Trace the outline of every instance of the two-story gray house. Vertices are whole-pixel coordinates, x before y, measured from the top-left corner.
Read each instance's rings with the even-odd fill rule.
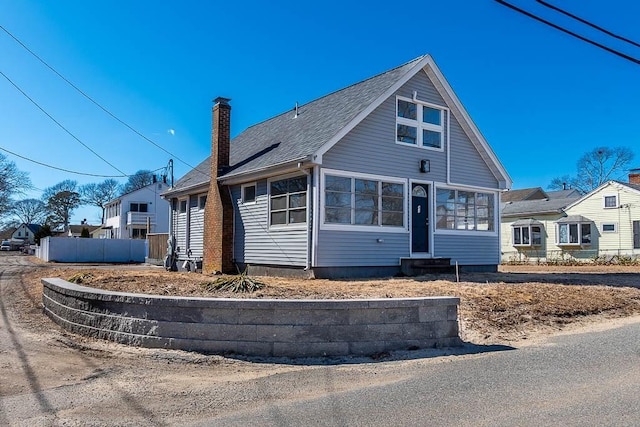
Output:
[[[388,71],[289,110],[248,128],[230,141],[230,100],[218,97],[213,109],[212,156],[181,178],[163,197],[171,201],[170,233],[175,236],[181,257],[203,258],[204,271],[232,271],[249,267],[249,273],[291,273],[314,277],[376,276],[417,271],[432,264],[458,264],[461,269],[495,271],[500,261],[500,192],[511,187],[510,177],[430,56],[425,55]]]

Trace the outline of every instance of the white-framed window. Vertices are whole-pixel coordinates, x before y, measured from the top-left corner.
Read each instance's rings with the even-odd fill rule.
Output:
[[[570,245],[591,245],[591,223],[569,222],[567,223],[562,223],[556,224],[557,228],[557,243],[559,246]]]
[[[605,233],[616,233],[617,231],[617,224],[615,223],[603,223],[601,224],[602,232]]]
[[[406,181],[402,179],[338,171],[323,171],[323,226],[330,228],[364,229],[369,226],[376,229],[405,230]]]
[[[618,208],[617,195],[613,194],[615,195],[604,195],[603,200],[603,206],[605,209]]]
[[[243,184],[241,187],[241,193],[242,203],[246,204],[249,203],[255,203],[256,199],[257,188],[256,183],[251,183],[249,184]]]
[[[201,195],[199,198],[199,209],[201,210],[205,209],[207,199],[207,195]]]
[[[307,176],[304,175],[269,181],[269,222],[270,226],[286,226],[303,224],[307,222]]]
[[[441,107],[434,105],[412,100],[408,98],[396,97],[396,142],[428,149],[442,150],[444,145],[444,114],[445,110]]]
[[[513,226],[513,246],[538,246],[542,245],[542,227],[539,225],[526,225],[522,226]]]
[[[478,192],[474,191],[443,188],[436,189],[436,229],[441,230],[488,231],[495,232],[495,195],[491,193]]]
[[[179,200],[179,213],[186,213],[187,211],[187,199],[182,199],[184,200]]]

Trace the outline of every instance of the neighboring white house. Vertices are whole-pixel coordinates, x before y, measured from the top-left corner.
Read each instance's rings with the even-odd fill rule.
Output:
[[[105,222],[102,226],[102,233],[97,237],[117,239],[146,239],[148,224],[150,227],[149,232],[156,233],[167,233],[169,228],[169,213],[170,207],[168,202],[160,197],[160,194],[168,189],[168,184],[161,182],[155,182],[135,191],[125,194],[105,204]]]
[[[29,224],[23,223],[19,226],[18,226],[11,236],[11,240],[21,240],[28,244],[34,244],[35,240],[34,239],[36,233],[40,230],[41,226],[37,224]]]

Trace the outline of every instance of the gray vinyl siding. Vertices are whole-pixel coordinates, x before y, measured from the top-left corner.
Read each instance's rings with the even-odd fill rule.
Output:
[[[453,265],[456,261],[461,265],[496,265],[500,264],[500,242],[497,234],[493,234],[484,236],[476,234],[465,235],[462,231],[460,234],[434,234],[434,257],[439,257],[450,258]]]
[[[447,116],[444,117],[445,151],[431,150],[395,143],[396,115],[396,95],[411,98],[417,90],[417,99],[444,107],[448,107],[425,73],[418,73],[393,95],[386,100],[323,156],[323,168],[400,178],[447,183]],[[398,266],[400,258],[410,256],[410,234],[406,231],[401,233],[324,230],[319,226],[316,261],[318,267],[339,266]],[[451,171],[453,183],[492,188],[498,188],[498,182],[480,156],[451,111],[450,117]],[[499,242],[497,234],[492,237],[463,235],[435,235],[434,256],[458,259],[468,265],[499,264]],[[419,168],[419,159],[430,159],[430,173],[420,173]],[[377,238],[383,239],[384,243],[377,243]],[[405,222],[410,217],[405,211]]]
[[[235,211],[234,226],[234,257],[237,262],[254,265],[265,265],[305,267],[307,263],[308,239],[308,233],[307,228],[293,228],[285,226],[269,228],[268,209],[267,180],[257,181],[255,203],[243,204],[241,200],[241,186],[232,186],[232,193]]]
[[[206,193],[202,193],[191,197],[189,205],[190,216],[189,237],[189,248],[192,252],[192,257],[201,258],[203,254],[204,218],[204,209],[200,209],[199,202],[200,197],[206,195]]]
[[[176,210],[172,212],[173,216],[173,222],[172,226],[173,233],[176,239],[176,247],[180,247],[180,251],[179,255],[182,256],[186,253],[186,236],[187,214],[179,212],[180,202],[178,201],[176,206]]]
[[[342,266],[346,267],[369,266],[395,266],[400,264],[400,257],[409,257],[409,236],[408,232],[398,233],[382,233],[350,231],[321,230],[318,239],[317,260],[317,267],[329,267]],[[383,242],[378,242],[379,238]]]
[[[457,119],[451,113],[451,144],[450,167],[450,179],[453,184],[459,184],[489,188],[498,188],[499,184],[496,178],[483,160],[475,147],[464,132]]]

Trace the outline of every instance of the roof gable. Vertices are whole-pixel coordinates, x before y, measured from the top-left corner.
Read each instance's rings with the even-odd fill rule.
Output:
[[[230,141],[230,166],[219,179],[229,180],[243,175],[267,170],[273,167],[305,161],[321,163],[323,154],[339,141],[360,122],[418,72],[426,72],[445,102],[451,109],[497,180],[506,188],[511,187],[511,180],[506,171],[478,130],[431,57],[425,55],[397,67],[312,101],[248,128]],[[208,158],[178,181],[167,195],[205,184],[210,180],[209,166],[210,162]]]

